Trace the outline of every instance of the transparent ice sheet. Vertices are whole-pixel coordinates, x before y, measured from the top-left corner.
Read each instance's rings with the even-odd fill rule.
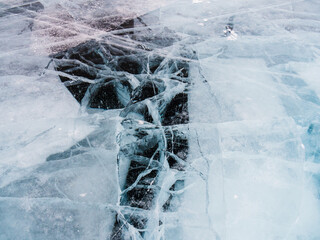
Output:
[[[319,74],[319,34],[320,6],[317,1],[252,1],[184,1],[118,1],[114,2],[94,1],[13,1],[0,3],[0,239],[301,239],[308,240],[320,238],[319,179]],[[59,62],[57,56],[91,41],[120,50],[120,58],[112,54],[103,64],[65,59]],[[113,104],[98,101],[99,89],[114,92],[118,102]],[[91,86],[78,99],[68,86],[84,82]],[[144,166],[143,171],[133,170],[135,161]],[[68,79],[63,85],[61,76]]]

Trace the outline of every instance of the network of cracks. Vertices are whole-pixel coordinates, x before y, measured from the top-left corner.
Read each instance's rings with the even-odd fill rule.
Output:
[[[190,62],[196,57],[195,52],[187,48],[179,42],[179,36],[169,29],[158,27],[153,29],[148,28],[141,17],[126,21],[111,33],[98,40],[91,40],[53,55],[50,63],[58,73],[61,80],[77,101],[87,110],[98,109],[108,110],[113,109],[121,109],[120,115],[123,119],[122,123],[123,129],[117,137],[119,151],[117,160],[120,186],[119,207],[110,239],[130,239],[134,235],[139,238],[151,239],[154,233],[159,233],[165,220],[162,213],[177,211],[181,202],[180,192],[184,187],[184,173],[186,169],[188,153],[188,124],[189,120],[188,105],[188,92],[191,82],[189,74]],[[54,154],[48,157],[47,161],[62,159],[82,153],[89,147],[103,145],[105,130],[100,129],[64,152]]]

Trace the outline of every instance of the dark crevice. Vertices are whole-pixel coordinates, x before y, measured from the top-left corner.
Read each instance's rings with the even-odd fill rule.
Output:
[[[135,26],[146,26],[142,18],[127,20],[113,31],[119,31],[118,36],[136,41],[133,47],[126,47],[122,44],[112,44],[108,41],[102,40],[91,40],[62,52],[52,55],[55,70],[59,71],[61,80],[79,103],[88,108],[107,109],[122,109],[120,116],[125,119],[122,124],[124,129],[119,135],[118,142],[120,146],[118,162],[130,162],[120,198],[120,205],[143,210],[151,211],[161,190],[159,180],[159,176],[164,173],[164,162],[168,162],[169,168],[184,172],[189,148],[186,134],[178,126],[189,122],[187,86],[189,82],[189,63],[184,60],[176,60],[180,57],[194,58],[194,52],[188,55],[185,50],[181,51],[181,55],[177,52],[178,57],[174,60],[155,54],[153,50],[171,46],[180,39],[172,31],[166,28],[154,30],[147,28],[143,30],[135,30]],[[143,238],[148,223],[148,219],[137,214],[124,215],[120,212],[116,217],[111,240],[130,239],[128,231],[129,224],[138,230]],[[82,141],[64,152],[55,154],[48,157],[48,161],[63,159],[86,151],[88,142]],[[179,198],[174,194],[170,193],[166,202],[160,207],[163,212],[174,211],[178,206]],[[178,180],[168,191],[173,192],[180,189],[183,184],[183,180]],[[82,78],[75,81],[76,76]],[[121,33],[121,30],[129,29]],[[162,224],[160,218],[158,224]],[[115,42],[119,43],[119,38]]]

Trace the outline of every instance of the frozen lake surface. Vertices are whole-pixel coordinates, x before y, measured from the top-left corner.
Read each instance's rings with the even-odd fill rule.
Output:
[[[0,1],[0,240],[79,240],[103,239],[122,240],[130,239],[207,240],[320,240],[320,16],[320,3],[316,0],[224,0],[96,1],[54,0],[46,1],[20,0]]]

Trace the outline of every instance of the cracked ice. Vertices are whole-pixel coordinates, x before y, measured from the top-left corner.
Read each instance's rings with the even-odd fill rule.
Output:
[[[312,240],[320,238],[319,149],[320,125],[319,121],[320,87],[318,79],[320,75],[319,36],[320,7],[316,0],[285,1],[281,0],[219,1],[180,0],[142,1],[24,1],[16,0],[9,3],[0,2],[0,212],[0,239],[185,239],[249,240],[264,239],[297,239]]]

